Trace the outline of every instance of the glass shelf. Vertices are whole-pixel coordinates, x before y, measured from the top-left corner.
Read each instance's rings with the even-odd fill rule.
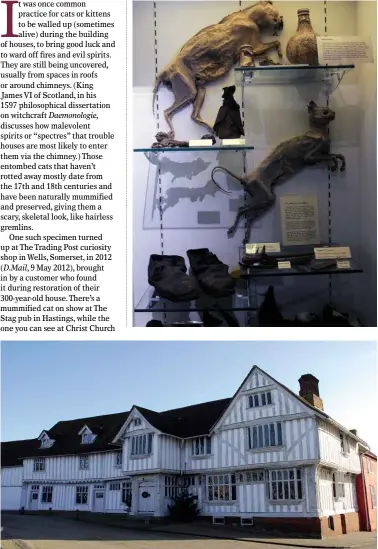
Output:
[[[324,260],[315,260],[314,255],[314,247],[325,247],[324,243],[314,246],[305,245],[301,246],[285,246],[281,247],[281,252],[277,253],[266,254],[275,258],[279,261],[284,261],[286,260],[291,261],[292,268],[288,269],[280,269],[277,267],[268,268],[258,267],[240,267],[240,278],[243,279],[290,276],[332,275],[363,273],[354,260],[349,258],[350,268],[346,269],[337,268],[336,259],[334,265],[320,269],[312,269],[311,266],[321,265]],[[240,261],[243,255],[243,248],[239,248]],[[338,246],[336,243],[331,246]]]
[[[157,153],[176,152],[180,152],[209,151],[241,151],[252,150],[255,148],[252,146],[211,146],[197,147],[181,147],[159,148],[135,148],[133,152],[152,152]]]
[[[292,265],[292,268],[288,269],[268,268],[258,268],[252,267],[246,268],[244,274],[241,270],[240,277],[242,279],[247,279],[280,276],[278,277],[287,276],[320,275],[332,275],[349,274],[362,273],[363,271],[353,260],[349,260],[351,268],[343,269],[337,268],[337,266],[329,267],[317,270],[313,270],[309,265]],[[320,259],[319,263],[321,263]]]
[[[250,306],[250,301],[248,295],[248,286],[246,281],[239,280],[240,288],[237,288],[234,295],[228,297],[215,299],[205,295],[201,296],[196,300],[184,302],[174,302],[158,297],[153,287],[149,287],[141,299],[135,307],[134,312],[139,313],[144,312],[169,313],[210,311],[215,312],[220,310],[229,311],[256,311],[257,309]]]
[[[242,84],[293,84],[313,82],[329,82],[336,79],[337,84],[340,82],[345,74],[354,68],[354,65],[336,65],[332,66],[326,65],[309,66],[305,65],[272,65],[274,66],[252,67],[239,67],[235,68],[235,72],[237,81]]]

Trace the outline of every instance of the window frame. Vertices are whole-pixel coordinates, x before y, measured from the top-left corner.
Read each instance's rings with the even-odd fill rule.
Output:
[[[52,503],[53,491],[53,485],[44,485],[42,486],[41,499],[41,503]],[[46,500],[47,501],[44,501],[44,497]]]
[[[290,502],[290,503],[303,501],[305,497],[304,495],[303,476],[303,469],[299,467],[294,468],[276,469],[271,469],[267,470],[266,480],[267,496],[268,501],[275,504],[282,504],[282,502]],[[294,490],[294,497],[291,497],[292,489],[292,483]],[[281,492],[282,497],[279,497]],[[275,494],[278,497],[274,497]]]
[[[373,485],[369,485],[370,491],[371,500],[371,504],[373,509],[377,508],[376,490],[376,487]]]
[[[366,459],[367,465],[367,471],[369,474],[372,473],[372,465],[371,460],[368,456]]]
[[[256,392],[248,396],[248,408],[259,408],[272,405],[273,404],[272,397],[272,392],[273,391],[269,390],[268,391],[264,391]]]
[[[123,452],[122,450],[118,450],[116,451],[115,460],[115,466],[118,467],[122,467],[123,463]]]
[[[182,488],[180,484],[180,478],[179,476],[169,475],[165,475],[164,482],[164,497],[167,498],[172,499],[178,496]]]
[[[196,437],[192,439],[191,444],[192,453],[192,457],[204,457],[212,455],[212,441],[211,437],[206,435],[201,435],[203,436]],[[199,449],[199,453],[195,453],[197,448]],[[201,445],[203,450],[201,452]]]
[[[345,476],[343,473],[339,472],[336,472],[332,473],[332,485],[333,499],[337,501],[341,500],[345,498]]]
[[[238,500],[236,472],[231,473],[216,474],[206,475],[206,489],[205,502],[212,504],[219,504],[219,502],[227,504],[235,504]],[[220,496],[221,492],[224,496],[228,495],[229,497],[224,497],[223,500]],[[212,497],[209,497],[210,493]]]
[[[121,483],[121,502],[131,508],[132,500],[132,481],[130,480],[126,480],[122,482]]]
[[[131,436],[130,441],[130,457],[135,458],[152,455],[153,451],[153,433],[146,433],[144,434]]]
[[[269,449],[280,448],[285,446],[284,437],[283,421],[273,421],[275,422],[252,424],[247,427],[246,442],[246,447],[248,451],[263,451]]]
[[[46,459],[43,457],[37,457],[39,458],[34,458],[33,463],[33,472],[45,472],[46,468]],[[39,463],[39,467],[38,465]]]
[[[346,434],[341,431],[339,433],[340,446],[340,450],[342,454],[342,455],[346,456],[350,454],[350,445],[347,437]]]
[[[113,482],[109,484],[109,491],[120,491],[121,489],[121,482]]]
[[[88,503],[88,497],[89,493],[87,485],[77,485],[76,487],[75,500],[75,505],[87,505]],[[86,499],[85,500],[85,501],[82,500]],[[77,501],[80,500],[82,501]]]
[[[79,455],[79,470],[89,470],[89,455],[85,454],[81,455]]]

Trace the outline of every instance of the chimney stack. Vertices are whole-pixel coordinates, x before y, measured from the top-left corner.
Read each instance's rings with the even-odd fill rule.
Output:
[[[356,429],[350,429],[350,432],[356,436],[358,436],[358,433]]]
[[[311,374],[305,374],[300,377],[299,382],[300,387],[299,396],[306,400],[313,406],[323,411],[323,402],[319,395],[319,381],[316,377]]]

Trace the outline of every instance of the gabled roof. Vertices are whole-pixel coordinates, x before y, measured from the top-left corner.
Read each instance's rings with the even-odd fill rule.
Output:
[[[112,442],[119,437],[131,412],[118,413],[58,422],[46,432],[50,438],[56,440],[50,448],[40,448],[40,440],[36,439],[2,443],[2,466],[21,465],[21,458],[28,457],[86,454],[115,449]],[[361,439],[339,424],[324,412],[313,406],[286,386],[277,381],[260,368],[254,365],[232,398],[227,398],[159,412],[138,406],[133,407],[145,418],[150,425],[163,433],[184,439],[208,434],[226,411],[252,372],[256,369],[268,377],[276,384],[295,398],[312,411],[313,415],[331,423],[357,441],[368,450],[368,445]],[[82,438],[79,434],[85,425],[96,435],[96,439],[90,444],[81,444]]]
[[[217,400],[193,405],[165,411],[158,413],[139,407],[136,407],[149,423],[164,433],[183,438],[190,438],[208,433],[214,423],[228,406],[231,400],[229,397],[224,399]]]

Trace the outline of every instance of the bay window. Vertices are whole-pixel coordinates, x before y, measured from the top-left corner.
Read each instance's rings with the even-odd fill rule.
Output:
[[[220,475],[208,475],[206,481],[206,486],[207,500],[216,502],[217,501],[236,501],[237,497],[236,492],[236,474],[222,474]]]
[[[276,470],[268,470],[268,499],[274,501],[297,500],[301,500],[303,496],[302,489],[302,474],[301,469],[280,469]]]

